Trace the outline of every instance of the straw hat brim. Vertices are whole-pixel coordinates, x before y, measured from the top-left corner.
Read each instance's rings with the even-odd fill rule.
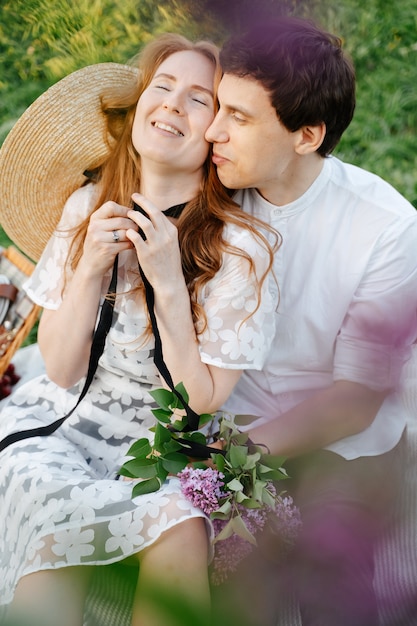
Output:
[[[111,144],[107,134],[105,118],[101,110],[100,95],[109,88],[128,85],[137,80],[138,70],[132,67],[115,63],[100,63],[77,70],[52,86],[35,101],[18,120],[6,138],[0,151],[0,224],[13,242],[34,261],[38,260],[60,218],[64,204],[73,191],[85,181],[83,172],[100,164],[109,152]]]

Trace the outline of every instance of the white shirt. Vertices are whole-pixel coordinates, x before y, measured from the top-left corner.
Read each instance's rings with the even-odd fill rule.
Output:
[[[276,254],[275,270],[280,296],[276,317],[277,329],[272,350],[262,371],[245,371],[231,396],[223,408],[231,413],[261,416],[257,424],[276,418],[316,392],[339,380],[353,381],[377,390],[392,388],[396,390],[384,402],[373,423],[364,431],[327,447],[348,459],[383,453],[393,448],[400,439],[407,417],[399,395],[401,367],[410,355],[410,346],[417,337],[417,211],[398,192],[380,178],[334,157],[325,158],[321,174],[302,197],[285,206],[272,205],[252,189],[238,192],[235,199],[249,212],[268,222],[281,233],[284,242]]]

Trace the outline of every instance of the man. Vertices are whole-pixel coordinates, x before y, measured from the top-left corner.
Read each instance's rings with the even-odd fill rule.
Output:
[[[291,559],[303,626],[378,626],[378,612],[372,582],[374,571],[373,547],[389,510],[395,487],[395,466],[407,417],[398,395],[401,369],[417,336],[417,215],[415,209],[387,183],[367,172],[329,156],[352,119],[355,103],[355,78],[352,64],[342,51],[340,41],[305,20],[283,19],[256,27],[250,33],[230,39],[222,49],[221,62],[225,73],[219,87],[219,111],[206,136],[213,144],[213,157],[221,182],[237,192],[235,198],[245,210],[269,222],[280,232],[283,242],[276,255],[275,270],[280,297],[276,319],[277,329],[274,347],[262,372],[245,372],[224,408],[232,412],[261,416],[250,428],[250,439],[267,444],[272,452],[289,457],[287,468],[294,483],[294,496],[303,516],[303,530]],[[266,610],[255,626],[267,624]]]

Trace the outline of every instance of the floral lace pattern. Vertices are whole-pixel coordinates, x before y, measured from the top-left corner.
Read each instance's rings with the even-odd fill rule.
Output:
[[[185,520],[206,515],[184,497],[177,478],[169,478],[160,491],[132,499],[132,483],[115,479],[131,442],[148,435],[154,419],[150,409],[155,405],[149,391],[161,384],[153,362],[153,338],[142,335],[148,321],[142,299],[138,292],[130,292],[140,278],[136,266],[130,252],[120,254],[117,298],[112,326],[106,341],[106,349],[87,395],[75,412],[53,435],[24,440],[9,447],[0,454],[0,606],[11,602],[17,582],[23,575],[40,570],[82,564],[104,564],[124,559],[156,541],[164,531]],[[200,353],[203,361],[227,368],[260,368],[271,344],[274,331],[275,294],[272,279],[264,282],[262,302],[255,315],[246,319],[255,306],[255,286],[245,262],[233,255],[226,255],[220,272],[206,287],[201,299],[208,317],[208,328],[200,338]],[[13,393],[0,418],[0,439],[15,431],[50,423],[69,412],[77,401],[83,381],[70,390],[60,389],[44,375],[25,384]],[[63,266],[70,240],[61,233],[50,241],[26,288],[35,301],[47,308],[58,308],[63,292],[62,273],[55,269]],[[76,192],[67,203],[62,222],[66,227],[74,224],[87,215],[92,195],[88,187]],[[249,235],[235,228],[227,234],[233,243],[252,253],[258,272],[262,272],[267,261],[265,253]],[[207,520],[209,534],[213,530]]]

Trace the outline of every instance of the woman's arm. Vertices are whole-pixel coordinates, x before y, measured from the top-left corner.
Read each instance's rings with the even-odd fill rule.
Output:
[[[127,235],[135,246],[142,269],[154,289],[155,301],[155,313],[162,344],[164,359],[175,384],[183,382],[189,396],[189,404],[197,413],[217,411],[232,391],[248,361],[244,356],[238,364],[234,363],[233,367],[225,368],[203,362],[192,317],[189,294],[183,275],[176,227],[157,209],[143,197],[136,197],[149,215],[150,220],[136,213],[128,214],[146,234],[145,242],[135,231],[128,231]],[[232,327],[239,325],[243,318],[249,316],[248,311],[243,307],[233,311]],[[246,291],[249,280],[247,274],[256,283],[256,276],[249,271],[249,263],[244,262],[247,273],[242,281]],[[234,286],[228,284],[222,287],[231,294]],[[216,344],[226,343],[226,339],[219,338]],[[217,347],[217,355],[221,356],[221,346]],[[233,263],[238,264],[237,257],[233,254]],[[218,315],[227,314],[227,310],[223,309]]]
[[[81,258],[66,290],[60,307],[56,310],[45,310],[39,323],[38,340],[48,376],[58,385],[67,388],[75,384],[87,371],[92,340],[103,287],[103,278],[113,264],[116,254],[133,246],[123,233],[133,224],[126,216],[128,209],[112,202],[107,202],[92,214],[88,228]],[[121,241],[114,243],[113,230],[118,230]]]
[[[189,403],[195,412],[199,413],[216,411],[227,399],[240,377],[243,370],[239,369],[227,369],[204,363],[201,359],[197,338],[191,314],[189,293],[184,281],[175,289],[167,289],[155,295],[155,311],[163,348],[164,359],[175,383],[183,382],[189,396]]]

